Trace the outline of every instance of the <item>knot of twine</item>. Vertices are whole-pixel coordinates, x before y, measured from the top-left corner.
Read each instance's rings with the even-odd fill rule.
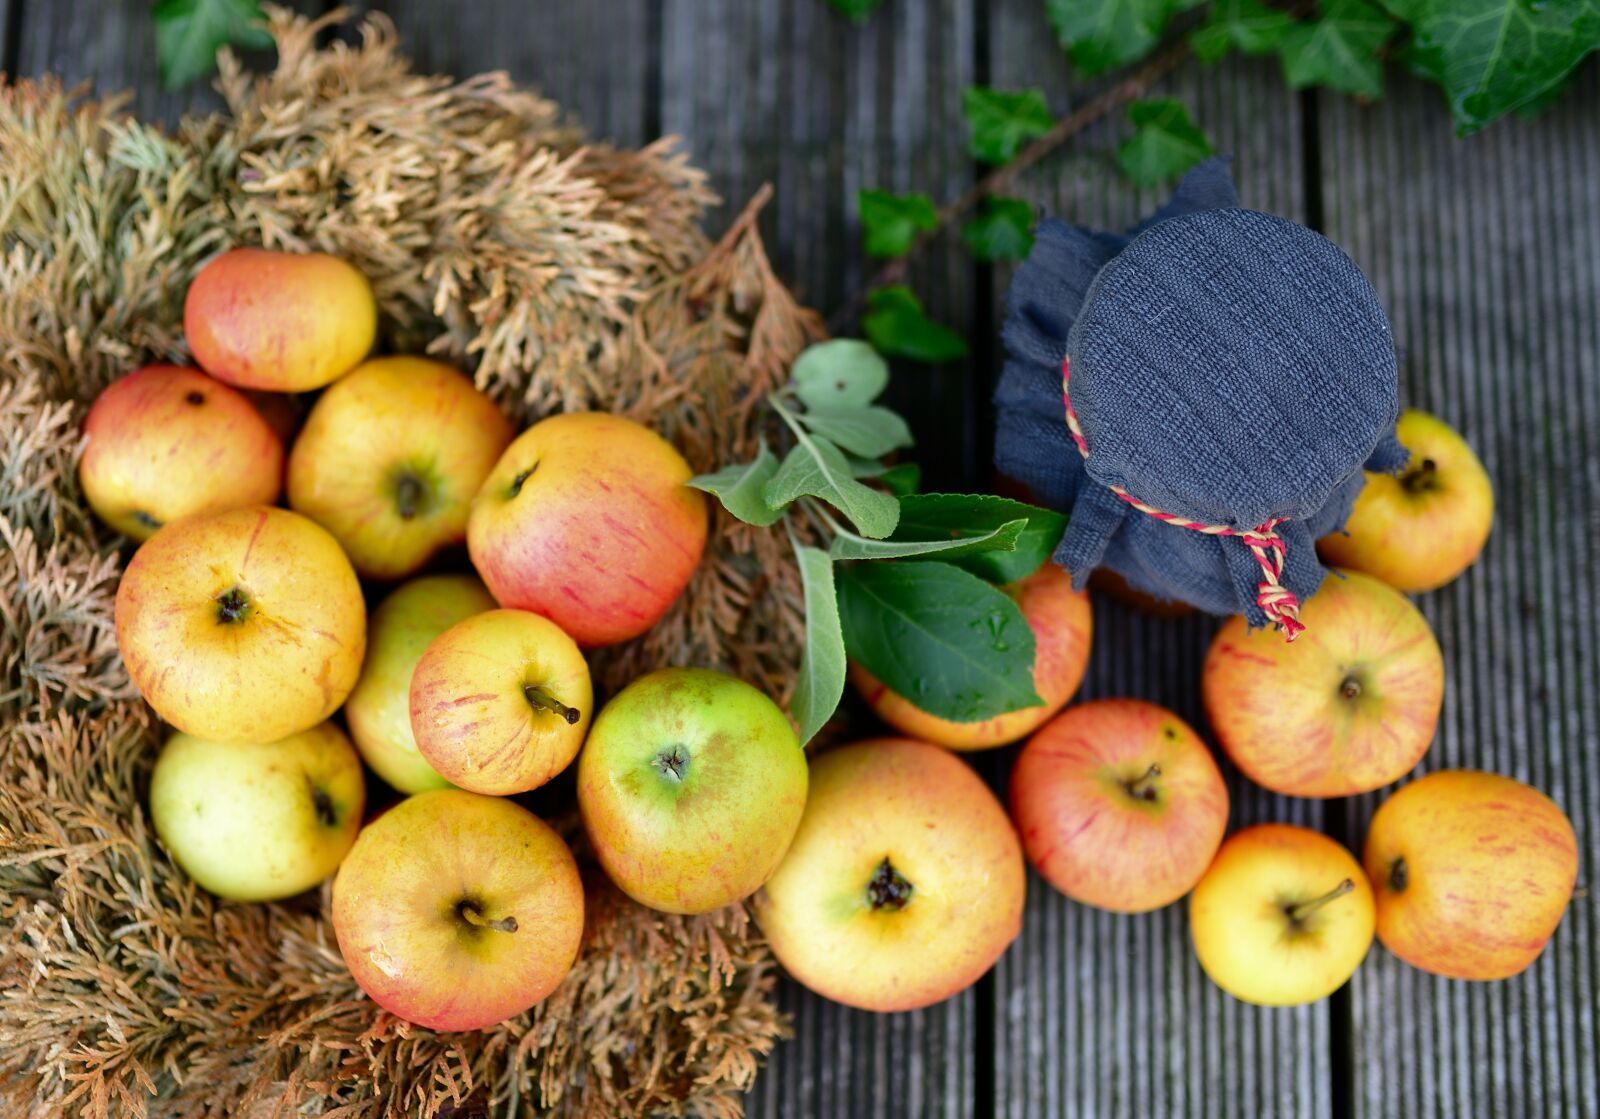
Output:
[[[1281,583],[1286,557],[1286,545],[1276,530],[1284,518],[1274,518],[1252,529],[1243,529],[1195,521],[1162,511],[1135,498],[1121,486],[1107,486],[1116,495],[1138,510],[1160,521],[1204,534],[1239,538],[1250,550],[1262,570],[1262,580],[1257,589],[1256,602],[1269,621],[1283,629],[1286,641],[1292,642],[1306,627],[1298,618],[1300,604],[1298,598]],[[1064,358],[1062,368],[1063,397],[1068,428],[1077,447],[1086,461],[1089,456],[1089,449],[1070,398],[1070,358]]]

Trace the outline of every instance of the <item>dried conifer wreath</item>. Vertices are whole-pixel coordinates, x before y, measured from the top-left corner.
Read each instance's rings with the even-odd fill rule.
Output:
[[[384,17],[367,19],[360,46],[315,47],[321,23],[273,13],[280,65],[263,78],[223,65],[224,113],[185,120],[170,134],[46,80],[0,89],[0,728],[0,1107],[6,1115],[191,1117],[516,1115],[741,1114],[741,1095],[784,1027],[773,1003],[774,963],[741,905],[691,920],[644,911],[593,875],[584,950],[564,986],[536,1010],[480,1034],[440,1035],[399,1022],[361,995],[340,960],[321,896],[277,905],[222,905],[195,887],[157,846],[141,803],[160,728],[132,688],[113,644],[112,603],[126,544],[92,519],[75,485],[83,410],[107,382],[149,360],[184,360],[181,298],[201,262],[236,243],[328,251],[351,259],[372,279],[384,314],[385,346],[456,361],[522,423],[556,409],[601,408],[649,419],[702,471],[754,453],[762,399],[822,328],[773,276],[748,210],[715,245],[698,228],[711,197],[702,176],[662,141],[635,152],[585,144],[553,104],[492,73],[460,81],[412,74]],[[785,699],[804,636],[802,592],[786,540],[718,512],[707,560],[674,612],[647,636],[600,659],[596,677],[611,688],[646,666],[689,663],[726,667]]]

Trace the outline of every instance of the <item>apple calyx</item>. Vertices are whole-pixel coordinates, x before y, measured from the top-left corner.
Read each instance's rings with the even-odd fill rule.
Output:
[[[1353,891],[1355,887],[1352,879],[1346,878],[1331,890],[1316,898],[1283,907],[1290,924],[1297,927],[1303,925],[1307,918],[1330,902]]]
[[[205,400],[204,394],[197,390],[192,390],[186,394],[185,399],[186,403],[193,406],[197,406],[203,404]]]
[[[426,506],[431,495],[428,485],[416,474],[408,470],[400,472],[395,481],[395,501],[397,513],[402,520],[413,520]]]
[[[338,824],[339,818],[332,799],[324,790],[313,786],[312,791],[312,797],[315,813],[319,823],[323,826],[331,828]]]
[[[1159,799],[1159,793],[1154,781],[1162,775],[1159,765],[1152,763],[1146,771],[1136,779],[1123,781],[1123,787],[1132,799],[1153,803]]]
[[[484,917],[476,904],[468,900],[462,900],[456,907],[457,914],[469,924],[477,928],[489,929],[513,934],[518,931],[518,923],[514,916],[508,916],[495,920],[490,920]]]
[[[514,477],[508,489],[507,499],[516,498],[520,493],[525,482],[537,469],[539,465],[537,461],[517,473]]]
[[[1437,463],[1431,458],[1425,458],[1418,464],[1408,469],[1400,478],[1401,485],[1408,493],[1415,494],[1423,493],[1435,488],[1437,481]]]
[[[576,725],[582,718],[581,712],[577,709],[564,704],[539,687],[530,684],[524,686],[523,690],[526,698],[535,709],[549,711],[559,716],[569,725]]]
[[[158,529],[163,526],[163,522],[143,510],[136,510],[131,515],[134,521],[150,529]]]
[[[677,782],[682,782],[689,766],[690,760],[689,752],[680,745],[674,745],[658,752],[651,764],[663,775]]]
[[[1404,856],[1398,856],[1391,862],[1387,878],[1387,882],[1390,889],[1397,893],[1405,891],[1409,884],[1409,870],[1407,862]]]
[[[1363,690],[1360,678],[1355,673],[1349,673],[1340,684],[1340,694],[1344,699],[1353,701],[1361,696]]]
[[[867,883],[866,892],[869,905],[875,911],[899,911],[904,909],[911,899],[915,887],[892,864],[889,858],[885,856]]]
[[[236,585],[216,597],[218,622],[225,624],[234,624],[244,621],[252,611],[252,602],[242,589]]]

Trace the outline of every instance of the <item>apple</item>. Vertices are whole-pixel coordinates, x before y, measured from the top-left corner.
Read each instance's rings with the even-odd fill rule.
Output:
[[[1342,532],[1334,532],[1318,541],[1318,550],[1329,563],[1370,574],[1405,592],[1429,591],[1452,581],[1477,559],[1491,531],[1495,500],[1488,474],[1466,441],[1442,420],[1421,411],[1406,410],[1397,423],[1397,437],[1411,453],[1410,465],[1398,475],[1370,473]]]
[[[1398,592],[1368,575],[1335,573],[1303,604],[1300,616],[1308,631],[1292,645],[1270,629],[1248,630],[1242,617],[1230,618],[1215,636],[1204,665],[1201,691],[1209,719],[1229,758],[1251,779],[1270,790],[1301,797],[1340,797],[1376,789],[1399,779],[1416,765],[1432,741],[1442,701],[1443,665],[1439,647],[1423,615]]]
[[[370,352],[376,336],[377,306],[371,286],[358,269],[339,258],[321,253],[292,253],[242,247],[219,255],[202,268],[187,291],[184,309],[184,333],[197,362],[211,375],[237,387],[283,392],[300,392],[321,388],[354,368]]]
[[[282,442],[256,408],[239,392],[194,370],[168,365],[150,365],[114,381],[95,401],[84,420],[86,443],[79,466],[79,480],[85,497],[98,516],[119,532],[141,542],[166,523],[196,513],[276,502],[282,487],[284,451]]]
[[[476,577],[465,575],[438,575],[414,579],[393,590],[369,617],[366,655],[360,678],[343,708],[351,736],[365,761],[384,781],[401,792],[416,793],[450,785],[419,753],[411,724],[409,695],[413,671],[429,643],[457,622],[495,608],[494,600]]]
[[[1261,824],[1230,835],[1191,894],[1189,912],[1193,940],[1201,967],[1219,987],[1243,1001],[1269,1006],[1299,1005],[1324,998],[1346,982],[1364,959],[1374,935],[1374,903],[1371,889],[1354,856],[1333,839],[1305,828],[1282,824]]]
[[[807,764],[795,731],[783,711],[761,691],[727,674],[696,668],[667,668],[645,675],[627,686],[603,708],[582,751],[577,774],[580,814],[598,860],[616,886],[641,904],[668,912],[692,914],[714,910],[752,894],[773,874],[793,838],[806,802]]]
[[[693,472],[672,445],[642,425],[612,414],[584,412],[554,415],[534,425],[510,444],[474,499],[468,525],[468,545],[473,563],[501,606],[530,610],[551,618],[584,647],[608,646],[640,635],[662,617],[686,587],[701,557],[707,534],[705,495],[684,485]]]
[[[288,461],[288,505],[324,526],[339,540],[360,575],[374,579],[397,579],[416,573],[441,549],[464,541],[471,500],[511,439],[514,429],[492,400],[477,390],[469,378],[446,364],[415,357],[392,357],[367,361],[329,387],[313,407]]]
[[[1450,770],[1431,773],[1401,788],[1378,808],[1367,836],[1363,862],[1377,898],[1377,933],[1388,950],[1419,969],[1454,978],[1480,980],[1509,978],[1523,971],[1537,958],[1556,929],[1572,895],[1579,864],[1574,826],[1547,795],[1512,778],[1478,771]]]
[[[356,840],[366,797],[360,761],[346,736],[333,723],[323,723],[270,743],[234,744],[211,741],[180,732],[172,735],[162,749],[150,777],[150,812],[157,833],[181,868],[200,886],[220,897],[248,902],[286,898],[312,888],[332,874]]]
[[[502,795],[526,791],[544,784],[571,764],[591,723],[593,694],[589,669],[577,645],[553,621],[523,610],[492,609],[455,623],[428,643],[411,675],[408,702],[412,729],[420,756],[447,781],[473,792]]]
[[[1119,912],[1141,912],[1165,906],[1188,892],[1208,867],[1224,836],[1229,808],[1227,789],[1208,749],[1192,729],[1171,711],[1136,699],[1106,699],[1078,705],[1062,713],[1035,734],[1018,755],[1011,774],[1010,807],[1028,859],[1050,883],[1074,900]]]
[[[577,958],[584,926],[584,890],[574,858],[560,836],[539,818],[512,801],[443,788],[418,794],[396,805],[363,829],[336,876],[332,890],[332,922],[341,954],[357,984],[382,1008],[405,1020],[440,1032],[484,1029],[529,1009],[557,989]]]
[[[966,989],[991,967],[1020,931],[1026,875],[1019,841],[999,801],[962,759],[934,745],[905,739],[878,739],[825,752],[814,761],[805,813],[788,854],[755,902],[758,919],[778,961],[802,984],[829,999],[869,1011],[903,1011],[931,1005]]]
[[[115,601],[115,639],[132,681],[160,717],[178,729],[205,739],[234,743],[271,742],[318,725],[340,706],[358,679],[365,646],[365,607],[358,579],[334,538],[310,520],[280,508],[253,507],[192,516],[163,527],[138,549],[123,574]]]
[[[1070,574],[1049,561],[1033,574],[1002,589],[1017,603],[1035,639],[1034,688],[1045,703],[978,722],[956,723],[927,713],[908,698],[892,691],[860,664],[851,664],[851,676],[864,699],[883,720],[904,734],[955,749],[966,750],[993,747],[1016,741],[1041,726],[1069,700],[1082,680],[1089,654],[1093,620],[1088,595],[1072,589]]]

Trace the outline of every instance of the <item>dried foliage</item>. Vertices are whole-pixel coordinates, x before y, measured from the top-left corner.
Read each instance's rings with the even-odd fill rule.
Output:
[[[365,23],[361,47],[314,48],[319,24],[274,13],[280,68],[256,79],[224,65],[225,113],[184,122],[170,135],[47,81],[0,90],[0,590],[0,1110],[20,1116],[398,1116],[687,1114],[735,1117],[759,1062],[780,1034],[770,958],[742,906],[691,920],[644,911],[592,874],[584,949],[569,980],[542,1006],[490,1032],[443,1036],[396,1021],[362,996],[342,967],[321,895],[272,906],[221,904],[192,885],[155,841],[141,803],[159,727],[132,689],[115,650],[110,612],[124,544],[90,517],[73,480],[83,407],[110,380],[150,359],[185,360],[180,300],[196,269],[219,250],[244,243],[339,252],[374,279],[390,348],[427,349],[462,364],[521,421],[558,408],[605,408],[649,420],[703,470],[754,452],[763,420],[759,402],[821,328],[773,276],[748,212],[713,246],[697,224],[711,198],[701,176],[662,142],[637,152],[585,146],[552,104],[493,74],[460,81],[411,74],[382,16]],[[786,697],[803,634],[799,580],[781,536],[728,521],[719,511],[706,562],[676,610],[648,636],[596,664],[604,684],[664,662],[722,665]]]

